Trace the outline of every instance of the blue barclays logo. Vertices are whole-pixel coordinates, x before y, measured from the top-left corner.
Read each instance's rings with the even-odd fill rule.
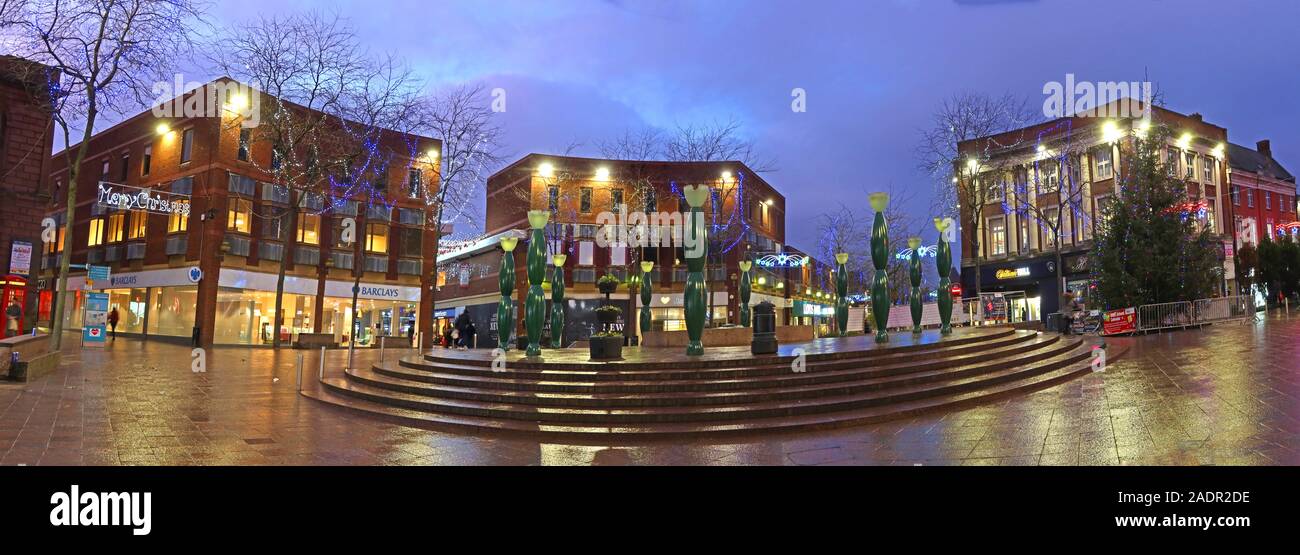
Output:
[[[372,287],[368,286],[363,286],[360,290],[361,295],[386,298],[398,298],[400,295],[399,289],[394,288]]]

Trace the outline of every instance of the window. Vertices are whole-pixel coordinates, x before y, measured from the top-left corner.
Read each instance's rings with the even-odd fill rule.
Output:
[[[989,245],[991,256],[1001,256],[1007,254],[1007,244],[1006,221],[1004,217],[998,217],[988,219],[989,237]]]
[[[95,218],[90,220],[89,234],[87,244],[89,246],[97,246],[103,244],[104,226],[105,221],[101,218]]]
[[[1056,231],[1060,229],[1059,222],[1059,208],[1051,208],[1045,211],[1045,222],[1046,226],[1043,230],[1045,239],[1044,244],[1050,246],[1056,246]]]
[[[299,213],[298,218],[297,242],[303,244],[318,245],[320,237],[320,214]]]
[[[1019,253],[1029,253],[1031,246],[1031,236],[1032,238],[1031,225],[1029,219],[1025,217],[1020,217],[1019,220],[1020,224],[1019,247]]]
[[[611,211],[618,212],[624,203],[623,189],[613,189],[610,191],[611,197]]]
[[[592,209],[592,201],[593,189],[588,187],[584,187],[580,189],[580,211],[583,213],[590,213]]]
[[[408,177],[407,190],[409,198],[420,198],[422,187],[422,173],[420,169],[416,168],[410,168],[408,171]]]
[[[1240,191],[1238,186],[1232,185],[1230,188],[1231,201],[1234,206],[1240,206]]]
[[[558,206],[559,194],[558,187],[554,186],[550,186],[548,189],[548,205],[550,213],[558,211]]]
[[[1245,190],[1246,195],[1247,207],[1251,208],[1255,208],[1255,200],[1254,189],[1248,188]]]
[[[119,174],[121,183],[125,183],[128,178],[130,159],[129,153],[123,153],[120,160],[120,172]]]
[[[227,229],[233,231],[244,233],[250,233],[251,214],[252,204],[250,200],[241,198],[230,198],[228,201],[228,214]]]
[[[1037,169],[1039,184],[1039,191],[1040,193],[1057,191],[1059,187],[1059,168],[1057,163],[1053,161],[1045,161],[1039,163]]]
[[[141,175],[146,176],[150,173],[152,154],[152,146],[150,145],[145,147],[142,159],[142,164]]]
[[[191,160],[193,147],[194,135],[194,128],[190,128],[183,131],[182,136],[182,140],[180,161],[182,164],[187,163]]]
[[[286,230],[287,226],[286,216],[288,211],[284,208],[273,206],[264,206],[265,217],[261,218],[261,233],[263,238],[281,241],[287,238]]]
[[[1167,149],[1166,160],[1167,171],[1169,176],[1178,176],[1178,150],[1174,148]]]
[[[110,163],[108,159],[104,159],[102,162],[100,181],[109,181]]]
[[[366,234],[365,248],[368,252],[381,253],[387,253],[388,249],[388,243],[389,227],[387,224],[375,223],[367,223]]]
[[[397,230],[399,241],[399,255],[407,257],[418,257],[422,256],[423,236],[423,230],[420,228],[408,227],[399,227]]]
[[[1265,209],[1272,209],[1272,201],[1271,203],[1272,198],[1271,191],[1264,191],[1264,205]]]
[[[653,189],[647,189],[645,197],[645,211],[648,213],[657,211],[657,201],[655,193]]]
[[[1215,182],[1214,176],[1215,172],[1215,159],[1208,156],[1203,158],[1203,183],[1212,184]]]
[[[1096,179],[1101,180],[1113,178],[1113,169],[1112,150],[1108,147],[1096,150],[1094,155]]]
[[[187,231],[188,225],[188,217],[180,213],[173,212],[169,216],[167,232],[171,233]]]
[[[249,159],[251,134],[251,128],[241,128],[240,130],[237,154],[238,160],[243,161],[248,161]]]
[[[118,242],[123,240],[125,228],[125,214],[121,213],[115,213],[108,217],[106,242]]]
[[[53,254],[64,251],[64,243],[65,225],[60,224],[57,229],[57,240],[46,244],[45,251],[48,254]]]
[[[719,214],[723,208],[723,202],[722,189],[714,186],[711,190],[710,201],[711,203],[710,210],[712,214]]]
[[[1094,226],[1103,225],[1107,220],[1108,216],[1108,212],[1112,199],[1111,195],[1099,195],[1094,200],[1094,207],[1095,211],[1094,222]]]
[[[1002,202],[1005,198],[1005,191],[1006,185],[1004,180],[999,180],[999,181],[990,185],[989,186],[986,192],[986,200],[990,202]]]
[[[145,237],[148,213],[141,211],[132,211],[128,220],[127,239],[142,239]]]
[[[1212,198],[1207,198],[1206,200],[1205,225],[1210,229],[1213,234],[1218,232],[1216,224],[1216,199]]]
[[[1195,177],[1196,155],[1191,152],[1186,152],[1184,158],[1185,166],[1184,173],[1185,179],[1194,179]]]

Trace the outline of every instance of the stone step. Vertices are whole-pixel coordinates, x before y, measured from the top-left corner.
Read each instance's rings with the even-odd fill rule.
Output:
[[[985,342],[1027,332],[1006,326],[977,328],[958,328],[953,335],[940,337],[937,330],[928,330],[918,339],[905,332],[893,333],[891,337],[892,343],[876,344],[871,336],[853,336],[845,338],[825,338],[802,344],[782,345],[780,354],[760,357],[772,364],[787,365],[792,358],[789,353],[794,347],[804,348],[808,362],[842,359],[884,356]],[[583,353],[544,350],[541,359],[528,359],[518,349],[507,352],[509,368],[522,370],[579,372],[606,369],[610,366],[627,367],[627,371],[648,371],[701,368],[719,369],[752,366],[755,359],[747,347],[711,347],[705,357],[687,357],[680,351],[653,349],[653,355],[640,360],[638,348],[625,348],[625,361],[614,363],[588,361]],[[425,362],[441,366],[469,366],[490,369],[493,360],[486,349],[462,351],[438,348],[421,355]]]
[[[614,426],[586,423],[544,423],[425,412],[370,401],[320,388],[303,391],[305,395],[341,408],[407,426],[463,433],[494,433],[574,443],[607,444],[611,441],[628,442],[661,440],[689,437],[740,437],[864,425],[934,412],[959,410],[986,403],[1047,388],[1089,373],[1087,363],[1062,366],[1024,379],[994,384],[958,393],[932,396],[900,403],[844,411],[725,422],[679,423],[658,423]]]
[[[441,390],[449,391],[449,396],[472,395],[481,400],[494,393],[524,398],[548,399],[547,395],[556,395],[560,398],[578,398],[584,396],[635,396],[639,398],[664,394],[692,394],[742,391],[760,395],[766,390],[824,385],[834,386],[871,379],[893,378],[897,380],[916,375],[936,376],[944,372],[970,372],[959,368],[973,365],[986,368],[1005,366],[1023,360],[1041,359],[1054,353],[1050,348],[1061,345],[1060,336],[1053,334],[997,350],[931,361],[903,363],[887,366],[860,368],[825,368],[814,365],[803,372],[787,371],[779,375],[724,379],[642,381],[634,379],[620,381],[574,382],[502,378],[494,376],[464,376],[431,372],[409,371],[392,363],[378,364],[367,370],[354,373],[364,381],[368,379],[375,381],[372,385],[417,393],[428,390],[433,397]]]
[[[1071,351],[1043,360],[1011,368],[1006,368],[970,376],[902,386],[884,390],[831,395],[808,399],[777,400],[748,403],[690,406],[615,408],[585,408],[536,406],[514,402],[507,403],[430,397],[385,389],[341,378],[328,378],[323,383],[325,387],[339,393],[351,395],[370,401],[434,413],[487,418],[520,420],[539,423],[581,423],[601,425],[630,425],[664,422],[706,422],[724,420],[745,420],[853,410],[896,403],[910,402],[932,396],[951,395],[1022,379],[1073,365],[1085,368],[1089,353],[1074,342]]]
[[[420,357],[404,356],[397,362],[403,367],[413,370],[439,374],[554,382],[572,381],[579,382],[610,382],[623,381],[732,379],[789,374],[794,357],[750,356],[746,365],[721,367],[704,366],[693,368],[657,367],[653,369],[632,368],[627,365],[617,364],[589,366],[582,370],[573,370],[566,366],[557,369],[537,370],[519,368],[516,362],[508,362],[503,370],[496,370],[475,364],[430,363]],[[805,364],[808,369],[828,370],[890,365],[919,361],[928,362],[941,361],[954,356],[973,354],[1031,341],[1037,337],[1037,332],[1011,330],[1011,333],[999,334],[987,341],[954,346],[942,345],[900,352],[859,351],[833,359],[806,359]]]

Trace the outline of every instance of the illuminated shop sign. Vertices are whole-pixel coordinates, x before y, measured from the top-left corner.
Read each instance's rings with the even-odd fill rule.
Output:
[[[806,266],[809,258],[805,255],[782,253],[774,253],[761,256],[754,261],[759,267],[776,268],[793,268]]]
[[[997,270],[995,274],[996,279],[1002,280],[1009,279],[1014,279],[1020,277],[1026,277],[1030,276],[1030,268],[1026,267],[1019,267],[1021,268],[1009,269],[1005,269]]]
[[[98,204],[124,210],[136,210],[161,214],[178,214],[187,217],[190,213],[190,196],[185,194],[167,192],[105,182],[98,182]]]

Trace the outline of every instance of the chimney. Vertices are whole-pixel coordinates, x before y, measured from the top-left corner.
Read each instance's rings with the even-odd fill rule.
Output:
[[[1272,158],[1270,141],[1267,139],[1257,141],[1257,151],[1262,154],[1271,158]]]
[[[1197,121],[1198,122],[1203,122],[1203,118],[1202,114],[1194,112],[1189,117],[1193,120]]]

